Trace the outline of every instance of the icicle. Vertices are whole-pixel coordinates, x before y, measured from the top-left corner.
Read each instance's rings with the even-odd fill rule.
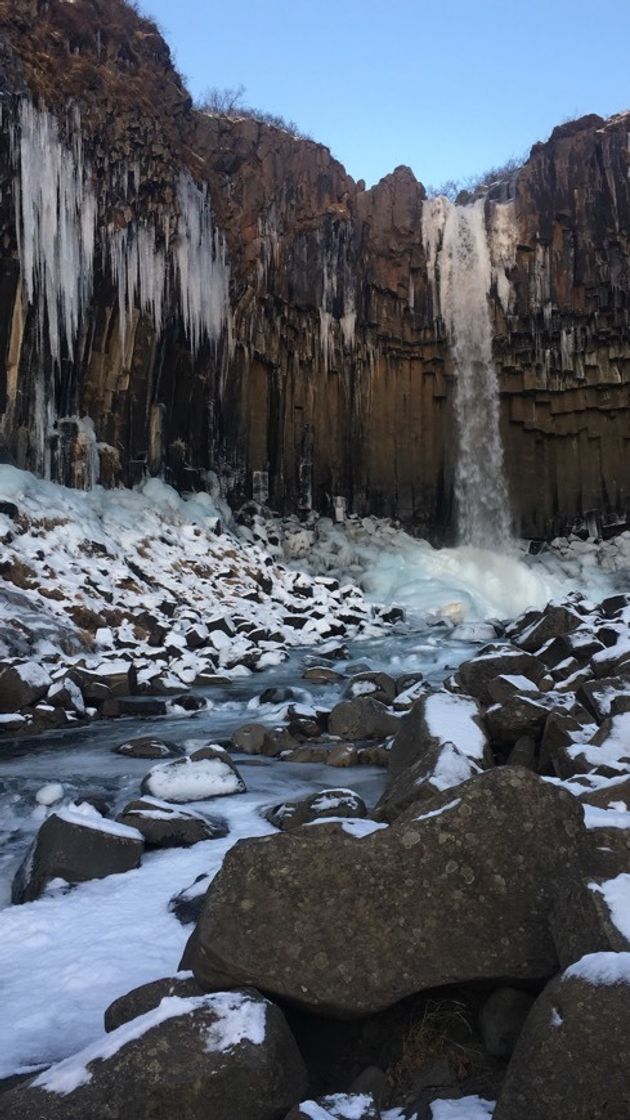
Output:
[[[198,188],[189,173],[181,173],[179,180],[177,195],[179,215],[177,243],[175,249],[176,266],[179,285],[179,301],[187,337],[194,355],[204,341],[213,342],[217,340],[228,320],[229,302],[229,270],[224,239],[213,227],[212,213],[206,187]]]
[[[36,109],[28,99],[22,99],[19,108],[19,139],[14,136],[14,154],[17,165],[16,198],[16,224],[23,282],[28,302],[38,306],[40,339],[47,324],[49,346],[53,361],[59,363],[62,341],[72,351],[77,337],[80,320],[92,293],[96,220],[96,200],[91,182],[91,174],[84,161],[78,110],[74,113],[71,131],[71,148],[61,142],[57,121],[46,112]]]

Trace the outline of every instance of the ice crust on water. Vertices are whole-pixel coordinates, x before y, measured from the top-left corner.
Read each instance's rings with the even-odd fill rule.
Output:
[[[206,1032],[206,1048],[208,1052],[225,1052],[246,1041],[258,1046],[264,1042],[266,1030],[266,1005],[252,999],[245,994],[236,991],[203,996],[182,998],[177,996],[164,997],[157,1007],[122,1025],[114,1031],[42,1073],[34,1081],[34,1086],[49,1092],[65,1095],[90,1082],[93,1076],[87,1065],[95,1061],[111,1059],[123,1046],[139,1039],[150,1030],[169,1020],[204,1009],[214,1012],[217,1019]]]
[[[442,1100],[434,1101],[431,1105],[431,1120],[491,1120],[494,1112],[495,1103],[484,1099],[478,1096],[469,1096],[456,1100]]]

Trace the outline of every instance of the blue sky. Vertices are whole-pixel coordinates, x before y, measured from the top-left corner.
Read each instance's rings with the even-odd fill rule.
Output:
[[[408,164],[422,182],[436,186],[448,179],[464,179],[526,152],[534,141],[545,138],[557,122],[589,111],[607,115],[630,107],[630,0],[501,0],[456,0],[449,4],[419,0],[263,0],[140,0],[144,12],[158,19],[194,97],[210,87],[246,87],[245,102],[291,120],[329,148],[355,178],[365,178],[369,186],[399,164]]]

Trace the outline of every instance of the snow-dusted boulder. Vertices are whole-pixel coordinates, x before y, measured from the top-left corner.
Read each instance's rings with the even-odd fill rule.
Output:
[[[11,666],[0,667],[0,713],[11,713],[35,704],[46,695],[51,684],[50,677],[44,668],[35,662],[30,661]]]
[[[564,882],[581,883],[578,845],[583,834],[582,809],[576,799],[524,770],[503,767],[484,772],[454,793],[448,790],[421,812],[411,809],[390,826],[359,835],[348,834],[348,826],[369,823],[361,821],[322,824],[242,842],[231,849],[206,895],[202,913],[184,958],[202,987],[258,981],[266,990],[308,1010],[337,1017],[367,1015],[395,1003],[410,994],[446,984],[485,979],[550,977],[557,968],[557,952],[549,924]]]
[[[266,816],[270,823],[282,831],[289,831],[320,818],[333,817],[364,818],[367,814],[367,808],[362,798],[352,790],[343,788],[331,788],[319,792],[301,800],[279,803],[266,812]]]
[[[434,742],[414,764],[400,773],[390,782],[374,810],[373,817],[380,821],[392,822],[411,806],[419,808],[425,803],[430,802],[440,793],[453,790],[481,773],[481,766],[451,742],[442,743]]]
[[[124,1024],[70,1058],[49,1068],[24,1086],[0,1096],[0,1120],[112,1120],[113,1116],[126,1120],[205,1120],[279,1120],[306,1094],[306,1072],[295,1041],[280,1010],[256,992],[249,990],[184,997],[174,995],[163,998],[157,1007]]]
[[[198,801],[245,792],[246,786],[235,765],[226,751],[217,744],[200,748],[188,756],[152,768],[143,780],[141,788],[143,794],[148,794],[168,802],[183,803]]]
[[[547,986],[530,1013],[513,1054],[494,1114],[494,1120],[557,1120],[562,1117],[578,1120],[627,1120],[630,1110],[630,953],[605,953],[586,955]]]
[[[50,882],[57,878],[73,884],[135,869],[139,866],[144,845],[141,832],[105,818],[89,803],[62,807],[47,819],[40,829],[33,845],[15,876],[12,889],[12,902],[17,903],[29,902],[39,897]]]
[[[128,804],[117,816],[118,822],[138,830],[143,836],[146,846],[153,848],[188,847],[202,841],[224,837],[228,831],[227,825],[221,821],[211,821],[192,813],[184,811],[156,798],[146,796]]]
[[[423,697],[415,703],[411,711],[403,720],[392,744],[389,769],[390,782],[395,781],[402,772],[427,756],[431,748],[448,743],[454,745],[458,752],[471,760],[479,770],[493,763],[489,752],[487,736],[483,723],[479,706],[473,698],[440,690]],[[470,770],[466,778],[474,771]]]

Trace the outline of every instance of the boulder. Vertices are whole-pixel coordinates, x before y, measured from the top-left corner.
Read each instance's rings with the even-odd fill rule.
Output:
[[[384,739],[396,732],[399,726],[399,719],[388,711],[384,704],[370,697],[358,697],[352,700],[342,701],[331,710],[329,721],[329,733],[349,741],[368,739]]]
[[[576,695],[577,699],[593,716],[600,723],[612,714],[612,705],[615,700],[622,697],[630,697],[630,676],[628,677],[619,677],[603,678],[583,683],[578,689]]]
[[[56,708],[62,708],[73,712],[79,716],[85,716],[85,702],[79,686],[69,675],[63,679],[54,682],[49,689],[46,698],[47,703]]]
[[[351,699],[362,696],[369,696],[387,705],[392,704],[397,694],[397,686],[395,681],[388,673],[367,671],[352,676],[346,688],[345,697]]]
[[[144,778],[141,785],[141,792],[169,802],[185,803],[245,792],[246,786],[235,765],[225,750],[217,745],[209,745],[198,749],[186,757],[154,767]]]
[[[499,649],[491,648],[483,651],[472,659],[459,665],[457,677],[466,692],[483,703],[491,703],[491,698],[488,689],[489,683],[499,675],[523,675],[536,684],[545,675],[546,667],[540,660],[529,653],[513,646],[504,646]]]
[[[144,844],[141,832],[106,819],[88,803],[64,807],[55,812],[42,824],[34,843],[14,879],[12,890],[12,903],[27,903],[39,897],[51,881],[61,879],[69,883],[77,883],[131,870],[139,867]]]
[[[173,996],[184,998],[192,996],[200,996],[204,994],[191,974],[182,972],[173,977],[159,979],[142,985],[124,994],[109,1005],[104,1014],[104,1026],[108,1034],[122,1025],[145,1014],[158,1006],[163,998]]]
[[[629,953],[597,953],[585,956],[547,986],[530,1013],[513,1054],[494,1114],[494,1120],[556,1120],[561,1116],[574,1120],[626,1120],[630,1114],[630,959]]]
[[[269,731],[268,727],[262,724],[256,723],[243,725],[234,732],[231,737],[231,743],[235,750],[254,755],[261,753]]]
[[[522,649],[531,653],[538,651],[540,647],[554,638],[568,634],[577,629],[583,622],[583,618],[567,606],[549,603],[541,613],[539,617],[512,639]]]
[[[485,711],[485,722],[492,742],[502,747],[511,746],[524,735],[539,741],[549,713],[549,708],[525,695],[516,694],[499,704],[494,704]]]
[[[301,800],[280,803],[267,811],[265,815],[268,821],[282,831],[290,831],[319,818],[336,817],[363,818],[367,816],[367,808],[362,798],[352,790],[343,788],[333,788],[323,790]]]
[[[124,716],[130,716],[136,718],[147,718],[165,715],[167,711],[166,701],[155,697],[131,696],[129,697],[112,697],[104,701],[101,706],[101,713],[104,718],[116,718]]]
[[[126,741],[112,748],[112,752],[123,756],[144,759],[157,759],[171,757],[178,753],[175,745],[152,736],[145,736]]]
[[[312,666],[305,669],[302,679],[312,684],[322,685],[339,683],[344,680],[344,675],[326,666]]]
[[[361,1016],[392,1005],[409,994],[450,983],[505,977],[536,979],[550,977],[558,966],[548,921],[562,880],[578,876],[578,841],[583,832],[581,805],[570,795],[522,769],[503,768],[485,772],[457,790],[438,795],[429,810],[420,814],[412,807],[392,825],[359,838],[348,834],[336,823],[241,842],[227,853],[224,864],[208,890],[202,914],[185,958],[202,987],[213,988],[259,982],[264,989],[311,1011],[340,1016]]]
[[[355,745],[348,743],[335,745],[331,749],[327,758],[327,765],[337,768],[345,768],[352,767],[358,764],[359,760],[359,751]]]
[[[443,791],[454,789],[467,782],[480,772],[480,766],[451,743],[434,743],[425,753],[423,757],[388,783],[387,788],[374,809],[373,818],[378,821],[392,822],[411,806],[420,806],[431,801]]]
[[[51,684],[51,680],[44,668],[34,662],[27,662],[19,665],[0,667],[0,713],[12,713],[24,708],[35,704],[46,695]]]
[[[395,781],[402,772],[423,759],[433,747],[449,743],[453,744],[461,754],[466,755],[482,768],[492,764],[480,709],[476,701],[469,697],[440,690],[423,697],[415,703],[411,711],[401,722],[393,742],[390,755],[389,772],[390,782]]]
[[[306,1071],[294,1040],[280,1010],[253,991],[234,991],[194,997],[166,996],[156,1008],[122,1026],[70,1058],[49,1068],[29,1083],[0,1096],[0,1119],[5,1120],[140,1120],[199,1120],[208,1116],[215,1120],[278,1120],[306,1094]]]
[[[535,997],[529,993],[515,988],[502,987],[495,990],[485,1002],[480,1011],[479,1018],[479,1026],[485,1049],[491,1056],[501,1059],[506,1059],[510,1057],[529,1013],[535,1001]]]
[[[130,802],[117,816],[117,822],[139,830],[144,839],[145,845],[150,848],[188,847],[202,841],[225,837],[229,831],[225,822],[218,820],[211,820],[186,812],[158,799],[147,796]]]

